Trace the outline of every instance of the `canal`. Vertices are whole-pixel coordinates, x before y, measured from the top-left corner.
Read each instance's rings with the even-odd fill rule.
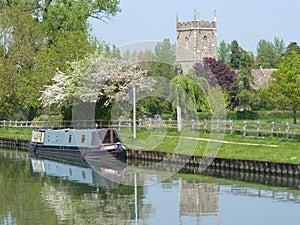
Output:
[[[118,163],[105,161],[101,162],[73,161],[41,157],[33,157],[23,152],[1,150],[0,157],[0,224],[7,225],[28,225],[49,224],[53,225],[70,224],[101,224],[105,225],[116,224],[149,224],[162,225],[166,224],[191,225],[197,224],[210,225],[240,225],[279,224],[295,225],[300,223],[298,215],[300,208],[300,179],[296,177],[273,176],[242,173],[220,170],[207,170],[200,174],[193,174],[194,169],[186,168],[175,174],[167,170],[150,169],[152,167],[139,166],[139,162],[133,161]]]

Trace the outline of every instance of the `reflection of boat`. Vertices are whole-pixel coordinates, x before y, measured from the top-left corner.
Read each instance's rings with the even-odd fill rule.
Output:
[[[122,158],[126,157],[126,153],[124,145],[116,129],[106,128],[108,129],[94,129],[86,130],[66,129],[62,130],[42,129],[32,131],[32,137],[29,146],[29,150],[34,153],[42,153],[46,155],[55,155],[75,157],[82,156],[97,159],[105,157],[109,157],[113,156]]]
[[[37,172],[45,175],[60,177],[68,180],[86,184],[99,187],[103,187],[111,189],[117,187],[123,177],[125,170],[126,164],[119,162],[113,161],[113,163],[106,159],[104,160],[94,160],[92,166],[85,162],[83,158],[81,160],[73,161],[71,158],[69,161],[67,157],[63,159],[55,157],[47,157],[43,155],[38,157],[34,156],[31,157],[31,164],[33,172]]]

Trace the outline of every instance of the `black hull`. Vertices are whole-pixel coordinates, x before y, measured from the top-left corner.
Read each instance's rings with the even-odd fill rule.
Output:
[[[55,146],[51,146],[37,145],[34,143],[30,143],[29,147],[29,151],[33,154],[42,155],[53,157],[56,157],[67,158],[75,160],[83,158],[85,159],[86,158],[94,160],[99,160],[112,157],[121,159],[123,158],[127,158],[127,154],[125,150],[122,148],[111,150],[99,150],[99,148],[81,148],[75,147]]]

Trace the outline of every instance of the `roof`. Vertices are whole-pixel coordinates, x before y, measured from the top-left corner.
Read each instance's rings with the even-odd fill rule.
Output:
[[[269,81],[271,78],[271,74],[278,69],[265,69],[259,68],[261,69],[253,69],[252,71],[252,75],[254,79],[253,86],[254,90],[255,88],[256,90],[267,86]]]

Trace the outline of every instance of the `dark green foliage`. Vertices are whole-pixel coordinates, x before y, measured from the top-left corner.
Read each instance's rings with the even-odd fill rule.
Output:
[[[300,46],[296,43],[298,42],[291,42],[287,47],[287,48],[283,55],[284,58],[289,57],[290,57],[293,51],[294,51],[298,54],[300,54]]]
[[[236,70],[240,68],[241,60],[241,50],[237,41],[235,40],[234,39],[231,43],[231,50],[230,61],[230,65],[232,68]]]
[[[255,91],[253,90],[251,85],[253,81],[252,70],[254,62],[254,57],[252,53],[246,51],[240,47],[238,45],[237,41],[233,41],[233,46],[232,44],[234,50],[232,53],[232,59],[233,59],[237,58],[235,55],[238,55],[238,59],[238,60],[233,61],[236,63],[231,65],[234,66],[238,68],[238,74],[235,78],[235,82],[231,90],[232,96],[236,97],[235,98],[231,105],[233,109],[250,110],[252,109],[252,101],[255,95]],[[237,53],[234,52],[238,52],[238,54]]]
[[[226,112],[226,119],[229,120],[247,120],[245,121],[252,120],[271,123],[270,122],[284,123],[287,121],[292,121],[293,117],[293,112],[289,111],[282,111],[278,110],[268,111],[234,111],[230,110]],[[211,118],[211,113],[209,112],[198,112],[198,116],[199,120],[210,120]]]
[[[154,118],[156,115],[169,115],[169,119],[170,118],[174,119],[173,116],[170,117],[172,111],[172,107],[171,103],[164,99],[157,97],[153,97],[149,96],[149,97],[144,98],[138,102],[137,107],[137,113],[139,118],[148,117]]]

